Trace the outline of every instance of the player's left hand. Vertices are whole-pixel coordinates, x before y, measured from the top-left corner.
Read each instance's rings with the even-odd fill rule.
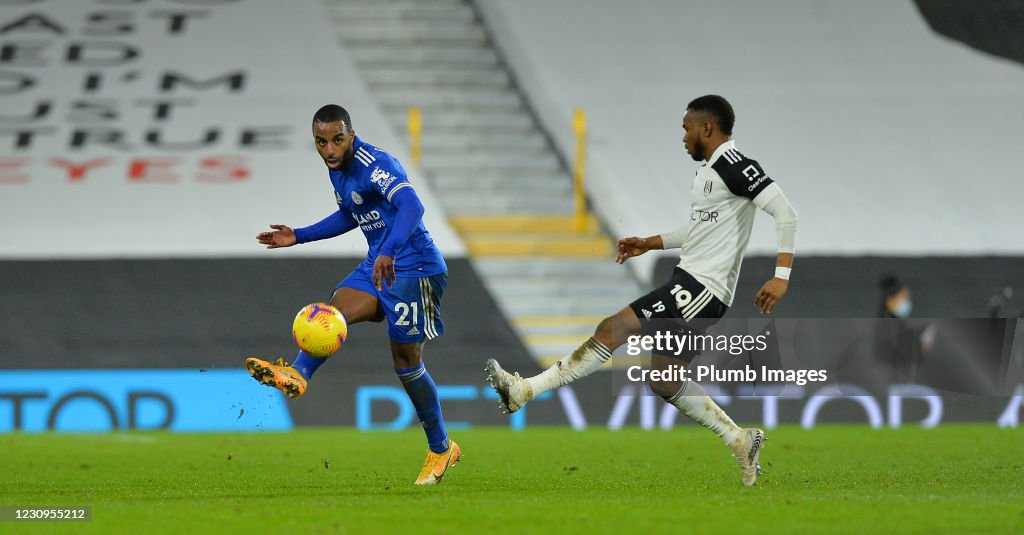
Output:
[[[378,255],[375,261],[372,274],[373,279],[373,283],[377,290],[382,290],[382,284],[386,281],[388,289],[392,286],[396,278],[394,262],[394,257],[383,255]]]
[[[765,283],[761,288],[755,298],[754,303],[759,309],[762,314],[770,314],[778,303],[786,293],[788,286],[788,281],[780,278],[773,278]]]

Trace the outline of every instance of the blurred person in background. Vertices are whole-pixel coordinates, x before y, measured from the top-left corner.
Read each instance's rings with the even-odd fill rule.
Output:
[[[910,287],[894,274],[886,274],[879,281],[881,296],[879,316],[883,321],[877,321],[873,336],[872,347],[875,361],[890,384],[895,383],[910,383],[914,382],[918,365],[922,359],[927,357],[934,343],[935,330],[931,324],[923,329],[916,329],[908,319],[913,310],[913,302]]]

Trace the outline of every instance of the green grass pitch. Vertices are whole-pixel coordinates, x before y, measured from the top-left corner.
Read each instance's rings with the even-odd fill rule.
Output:
[[[651,533],[880,533],[1024,533],[1024,429],[1001,430],[990,424],[873,430],[862,426],[823,426],[810,431],[788,426],[770,431],[761,460],[765,470],[757,487],[743,488],[727,448],[708,432],[690,425],[670,431],[530,429],[518,433],[502,428],[481,428],[452,433],[463,447],[464,458],[438,487],[418,488],[411,484],[424,460],[425,444],[421,431],[363,433],[349,429],[303,429],[290,433],[245,435],[134,433],[63,435],[0,435],[0,506],[93,506],[93,521],[78,523],[0,523],[0,532],[21,533],[377,533],[564,533],[568,532]]]

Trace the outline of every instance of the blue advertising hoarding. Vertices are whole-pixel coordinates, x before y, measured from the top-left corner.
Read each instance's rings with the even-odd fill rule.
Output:
[[[281,392],[256,384],[244,370],[156,369],[141,370],[122,369],[114,370],[0,370],[0,432],[23,431],[96,432],[116,430],[166,430],[180,432],[237,432],[286,431],[293,428],[292,419]]]

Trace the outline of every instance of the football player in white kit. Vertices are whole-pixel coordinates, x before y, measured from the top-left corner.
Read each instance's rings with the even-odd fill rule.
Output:
[[[777,233],[778,252],[774,276],[763,285],[753,300],[762,314],[769,314],[786,293],[793,260],[797,214],[777,184],[765,173],[759,164],[740,153],[731,137],[735,116],[729,101],[718,95],[706,95],[689,102],[683,121],[685,149],[695,161],[705,161],[697,170],[691,193],[692,205],[687,224],[676,230],[647,238],[631,237],[618,241],[616,261],[620,263],[651,250],[680,248],[680,261],[669,280],[598,324],[594,335],[569,355],[536,376],[526,378],[504,371],[495,359],[487,360],[487,380],[499,394],[501,409],[513,413],[539,394],[567,384],[597,371],[629,337],[643,332],[645,323],[658,319],[699,320],[705,327],[717,321],[731,305],[745,248],[750,238],[756,207],[773,216]],[[742,485],[753,486],[760,472],[759,454],[765,438],[763,430],[738,427],[696,381],[650,383],[653,391],[694,420],[717,434],[730,448],[740,468]],[[654,354],[655,367],[660,356]]]

